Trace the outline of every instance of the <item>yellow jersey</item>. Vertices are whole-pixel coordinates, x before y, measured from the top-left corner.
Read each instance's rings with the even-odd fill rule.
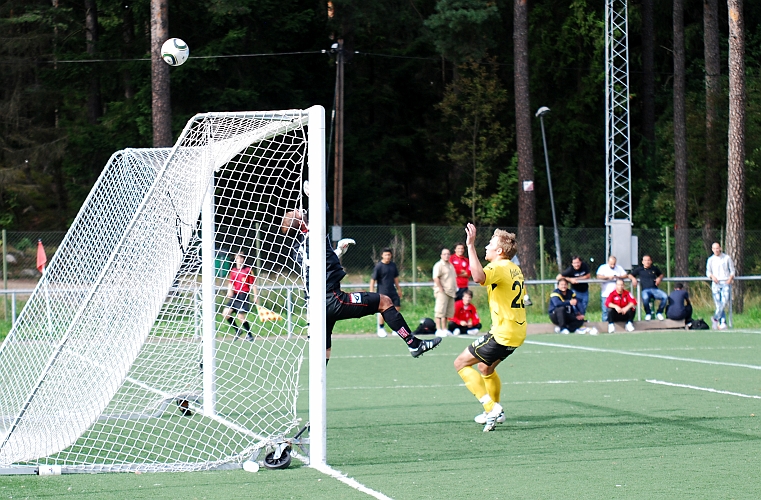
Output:
[[[524,293],[524,279],[521,269],[510,260],[506,259],[501,259],[490,263],[484,269],[486,277],[483,286],[487,287],[487,291],[492,323],[490,332],[499,344],[512,347],[520,347],[525,340],[527,327],[525,307],[523,301]]]

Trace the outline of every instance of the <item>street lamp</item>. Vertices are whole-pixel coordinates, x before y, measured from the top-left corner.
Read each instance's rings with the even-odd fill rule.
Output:
[[[551,111],[548,107],[542,106],[534,115],[540,119],[544,151],[548,184],[550,197],[550,201],[553,221],[557,263],[559,272],[563,272],[562,263],[562,258],[559,234],[554,203],[553,191],[551,177],[546,140],[543,118],[544,115]]]

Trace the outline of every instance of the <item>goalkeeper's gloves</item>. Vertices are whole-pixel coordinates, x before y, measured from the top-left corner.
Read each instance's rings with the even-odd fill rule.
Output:
[[[346,253],[350,244],[356,244],[355,240],[348,238],[343,239],[339,240],[334,251],[334,252],[339,258]]]

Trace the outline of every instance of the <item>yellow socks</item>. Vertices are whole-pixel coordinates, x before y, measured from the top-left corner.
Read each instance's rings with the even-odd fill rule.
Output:
[[[485,383],[485,379],[478,371],[471,367],[465,367],[458,371],[458,373],[463,380],[466,386],[482,404],[486,412],[490,412],[493,408],[495,402],[487,391],[487,386]],[[493,379],[495,374],[490,377]],[[499,381],[498,376],[496,381]]]
[[[491,374],[482,376],[485,387],[488,394],[494,402],[500,402],[501,385],[501,381],[496,371]]]

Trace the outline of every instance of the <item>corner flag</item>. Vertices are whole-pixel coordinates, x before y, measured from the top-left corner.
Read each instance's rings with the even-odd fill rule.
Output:
[[[43,272],[47,259],[45,251],[41,240],[38,240],[37,253],[37,261],[36,266],[39,272]]]

